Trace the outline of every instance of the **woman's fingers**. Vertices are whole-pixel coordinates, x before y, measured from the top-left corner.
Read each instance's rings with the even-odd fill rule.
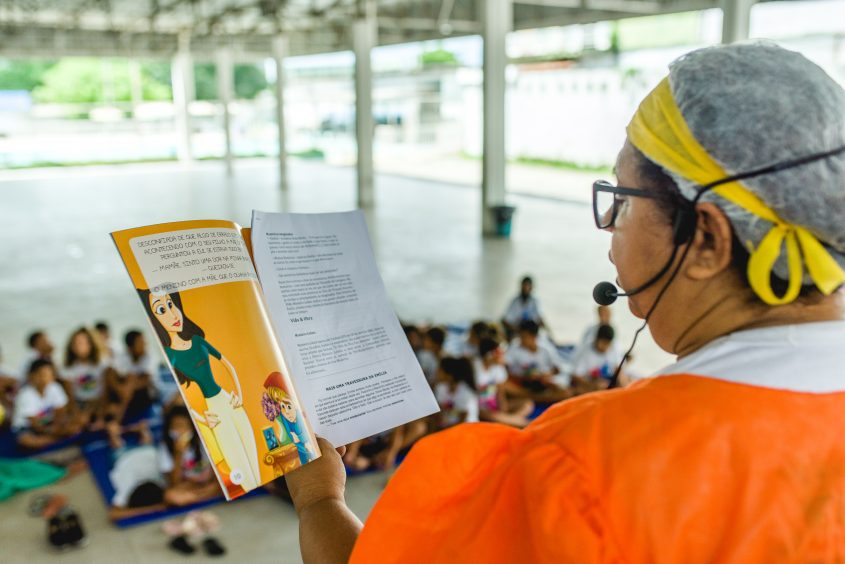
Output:
[[[232,392],[229,399],[230,403],[230,404],[233,408],[237,408],[243,405],[239,395],[235,392]]]
[[[205,414],[206,424],[211,428],[215,427],[220,422],[219,418],[216,413],[211,412],[206,410]]]

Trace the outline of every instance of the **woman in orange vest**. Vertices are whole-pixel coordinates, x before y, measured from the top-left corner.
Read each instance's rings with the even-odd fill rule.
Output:
[[[524,430],[486,423],[462,425],[420,441],[400,467],[363,526],[344,505],[344,472],[340,458],[325,441],[322,458],[289,475],[288,482],[300,519],[301,548],[305,562],[635,562],[845,562],[845,294],[845,91],[819,68],[798,54],[768,44],[743,44],[695,51],[674,62],[668,75],[642,103],[627,129],[627,140],[616,162],[618,186],[596,182],[594,211],[598,225],[612,234],[610,256],[634,314],[646,320],[656,343],[679,358],[675,364],[627,388],[594,393],[557,404]],[[596,300],[608,302],[619,294],[608,284],[598,286]]]

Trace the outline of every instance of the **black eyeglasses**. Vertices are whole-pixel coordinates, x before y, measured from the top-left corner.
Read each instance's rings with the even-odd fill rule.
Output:
[[[600,180],[593,183],[593,208],[595,223],[599,229],[606,229],[614,225],[622,201],[618,196],[630,196],[657,199],[662,198],[660,194],[639,189],[615,186],[605,180]],[[690,204],[694,208],[703,195],[718,186],[732,182],[762,175],[774,173],[820,160],[845,152],[845,146],[841,146],[834,149],[780,162],[752,170],[719,179],[702,186]]]
[[[614,224],[623,200],[619,196],[628,196],[650,198],[655,199],[659,197],[659,194],[639,189],[615,186],[608,182],[603,180],[599,180],[593,183],[593,210],[596,226],[600,229],[606,229],[612,227]]]

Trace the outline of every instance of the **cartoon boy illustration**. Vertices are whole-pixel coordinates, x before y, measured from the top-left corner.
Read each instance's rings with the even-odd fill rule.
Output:
[[[277,420],[296,447],[299,455],[300,463],[304,464],[313,459],[313,448],[302,418],[297,410],[295,405],[285,389],[285,383],[282,375],[278,372],[272,372],[264,382],[264,386],[270,399],[278,405],[280,410]]]

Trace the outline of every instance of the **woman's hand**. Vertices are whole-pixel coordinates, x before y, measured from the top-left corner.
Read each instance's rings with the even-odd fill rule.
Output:
[[[286,481],[296,510],[300,514],[310,506],[326,500],[334,500],[343,503],[346,478],[346,473],[342,460],[342,456],[345,451],[345,447],[336,448],[325,439],[318,437],[317,441],[322,453],[321,457],[285,475]]]
[[[209,411],[205,411],[203,415],[204,415],[205,423],[208,427],[212,429],[217,426],[221,422],[217,414],[213,412]]]
[[[328,441],[318,437],[317,441],[322,452],[321,457],[285,475],[289,491],[300,521],[300,545],[303,561],[307,564],[339,564],[348,562],[357,538],[363,526],[360,521],[345,504],[344,497],[346,474],[341,457],[345,451],[344,446],[336,450]]]
[[[234,392],[232,392],[229,398],[229,401],[232,408],[238,408],[242,406],[243,405],[243,401],[242,400],[238,394]]]

